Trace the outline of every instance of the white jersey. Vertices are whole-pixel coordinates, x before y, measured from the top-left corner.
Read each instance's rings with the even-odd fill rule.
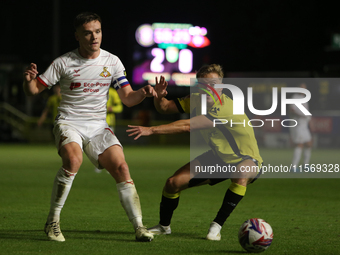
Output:
[[[290,105],[290,117],[295,120],[297,121],[297,125],[295,127],[291,127],[290,130],[291,137],[293,142],[297,144],[300,144],[305,143],[311,141],[312,137],[309,128],[309,123],[312,117],[304,115],[304,113],[294,104],[295,105]],[[304,98],[304,95],[300,94],[295,94],[291,97],[294,99]],[[307,102],[302,104],[309,111],[309,107]]]
[[[104,50],[100,49],[100,55],[95,59],[86,59],[80,56],[77,49],[61,56],[53,61],[44,73],[37,78],[41,83],[50,89],[54,85],[58,82],[60,83],[62,98],[58,111],[58,119],[81,120],[106,120],[106,107],[108,91],[111,85],[117,90],[122,87],[130,85],[125,75],[125,69],[122,63],[118,57]]]
[[[310,116],[306,116],[295,104],[291,104],[293,105],[290,105],[290,113],[291,117],[296,118],[300,118],[310,120],[311,117]],[[292,97],[292,99],[300,99],[305,97],[304,95],[299,93],[295,93]],[[302,103],[302,107],[303,106],[308,110],[309,110],[309,106],[307,101],[306,103]]]

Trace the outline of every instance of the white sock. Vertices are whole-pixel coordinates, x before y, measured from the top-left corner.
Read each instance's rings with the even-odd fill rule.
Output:
[[[309,164],[311,156],[311,151],[313,150],[309,147],[307,147],[306,149],[305,147],[304,154],[304,164]]]
[[[120,200],[121,203],[130,221],[133,225],[135,231],[138,227],[143,226],[142,219],[142,215],[139,197],[132,179],[116,184]]]
[[[299,164],[302,152],[302,148],[300,147],[295,147],[293,155],[292,165],[294,166],[298,166],[298,164]]]
[[[75,177],[76,173],[72,173],[61,167],[57,173],[55,179],[54,178],[54,183],[52,191],[51,200],[50,211],[47,219],[47,223],[55,222],[59,222],[60,220],[60,216],[61,210],[63,207],[67,198],[72,185],[73,181]]]
[[[221,226],[217,223],[213,221],[210,226],[209,230],[209,234],[210,232],[213,233],[219,233],[221,230],[222,226]]]

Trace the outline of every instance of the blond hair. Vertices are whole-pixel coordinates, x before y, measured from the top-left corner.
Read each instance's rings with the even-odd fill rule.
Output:
[[[202,78],[208,74],[211,73],[215,73],[221,78],[223,78],[224,74],[221,66],[217,64],[210,64],[212,65],[207,65],[203,66],[198,70],[196,74],[196,78]]]

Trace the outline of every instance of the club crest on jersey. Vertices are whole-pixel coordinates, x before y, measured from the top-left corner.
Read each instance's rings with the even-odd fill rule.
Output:
[[[107,71],[108,67],[103,67],[103,70],[100,74],[101,77],[106,77],[104,78],[109,77],[111,76],[111,75],[109,71],[108,70]]]
[[[217,114],[218,111],[220,111],[220,108],[214,107],[212,108],[211,108],[210,112],[215,113],[213,114]]]

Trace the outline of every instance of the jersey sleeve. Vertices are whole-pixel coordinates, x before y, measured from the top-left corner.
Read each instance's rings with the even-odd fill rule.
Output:
[[[36,78],[43,84],[43,85],[50,89],[50,88],[58,82],[59,82],[60,79],[65,67],[65,60],[62,59],[62,57],[59,57],[51,63],[51,65],[47,68],[45,72]]]
[[[111,86],[117,90],[126,86],[129,86],[130,84],[126,77],[126,73],[125,68],[119,58],[116,59],[115,72],[112,78]]]
[[[179,112],[184,113],[190,113],[190,95],[187,95],[187,96],[180,98],[175,99],[174,101],[179,111]]]

